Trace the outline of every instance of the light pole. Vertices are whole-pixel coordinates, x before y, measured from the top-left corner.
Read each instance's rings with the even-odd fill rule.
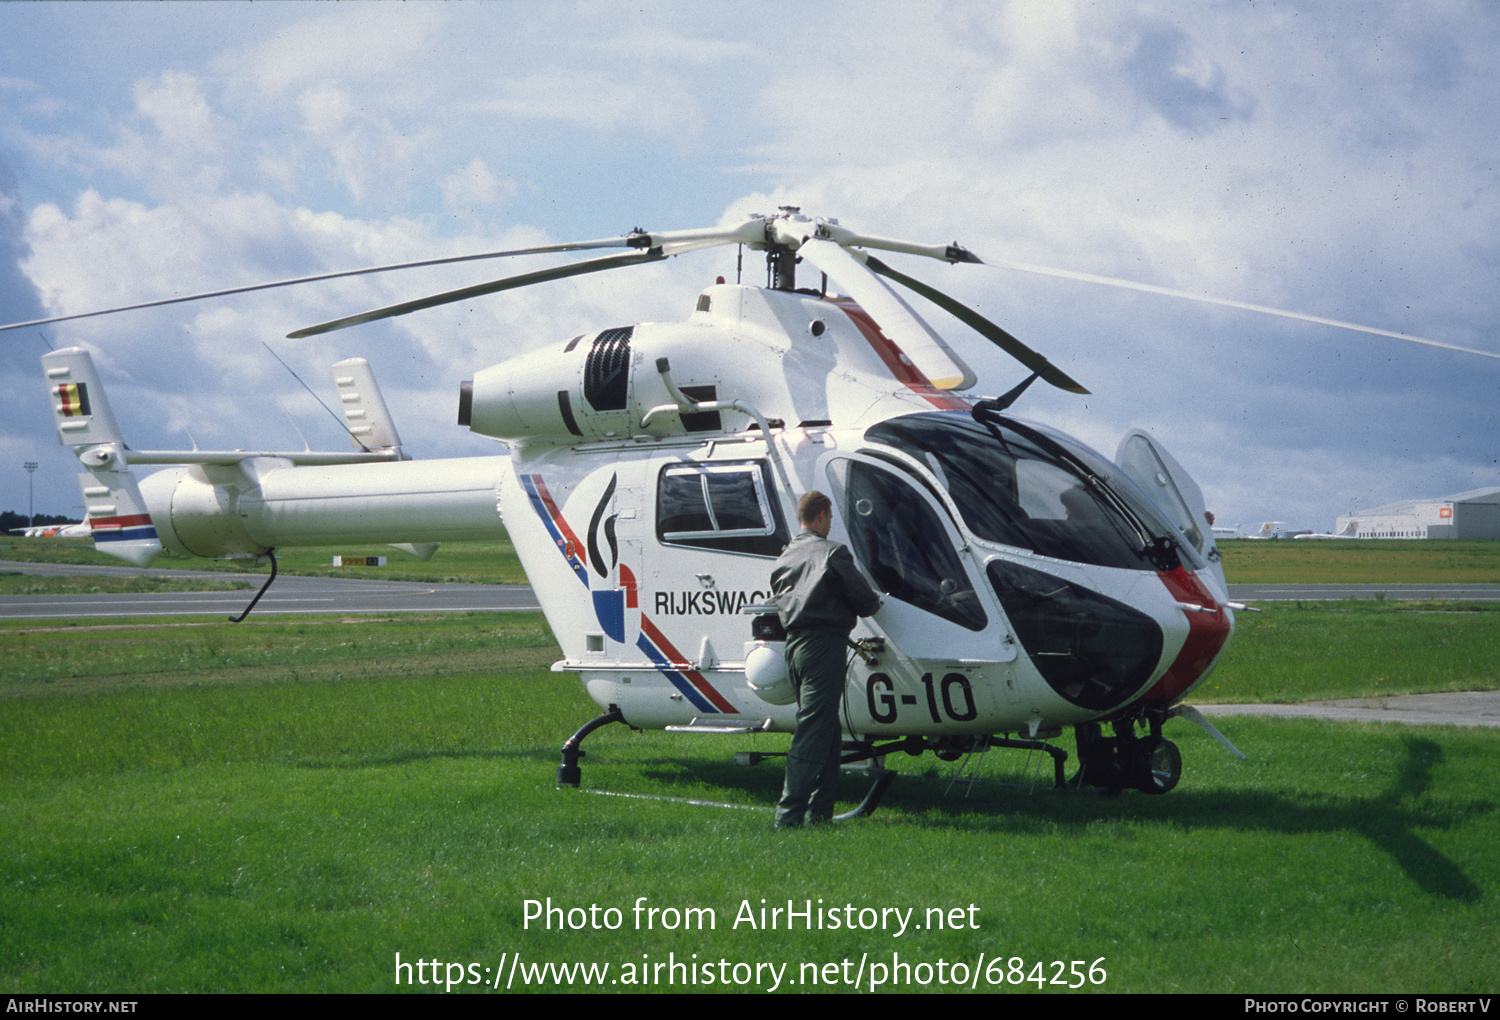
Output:
[[[28,473],[29,506],[28,521],[28,528],[34,527],[34,473],[39,466],[39,462],[27,461],[24,466]]]

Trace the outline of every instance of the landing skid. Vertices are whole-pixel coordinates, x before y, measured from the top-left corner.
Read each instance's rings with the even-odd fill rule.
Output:
[[[844,741],[840,764],[846,767],[868,761],[866,769],[874,779],[859,806],[835,817],[840,820],[867,817],[874,812],[899,774],[883,767],[884,756],[899,751],[915,757],[931,751],[944,761],[954,761],[968,753],[1001,747],[1045,752],[1053,758],[1054,778],[1053,789],[1066,790],[1065,767],[1067,751],[1043,741],[986,735],[975,737],[950,737],[928,738],[913,736],[880,744],[869,741]],[[610,710],[585,724],[564,743],[556,780],[560,785],[578,787],[581,780],[582,741],[595,730],[610,724],[625,721],[620,709],[612,705]],[[1094,742],[1086,742],[1083,727],[1079,728],[1080,757],[1086,762],[1073,783],[1078,783],[1091,767],[1098,771],[1100,759],[1089,759],[1084,751],[1085,745],[1100,754],[1098,748],[1112,741],[1097,736],[1099,727],[1094,725]],[[785,752],[742,751],[734,754],[735,765],[752,766],[770,758],[785,757]]]
[[[844,742],[841,766],[848,766],[868,761],[874,781],[860,804],[849,812],[836,816],[839,820],[869,816],[876,809],[898,774],[881,764],[887,754],[902,752],[915,757],[932,750],[941,760],[955,761],[964,754],[998,747],[1043,751],[1053,758],[1055,790],[1066,790],[1065,765],[1068,755],[1066,751],[1043,741],[992,736],[981,737],[937,738],[909,737],[878,745],[872,742]],[[779,752],[737,752],[734,759],[737,765],[755,765],[770,757],[785,757]]]
[[[585,755],[580,746],[583,739],[596,730],[611,723],[624,722],[623,714],[617,707],[611,706],[610,711],[588,722],[573,734],[562,746],[562,761],[557,770],[557,782],[561,785],[577,787],[581,780],[581,769],[579,759]]]

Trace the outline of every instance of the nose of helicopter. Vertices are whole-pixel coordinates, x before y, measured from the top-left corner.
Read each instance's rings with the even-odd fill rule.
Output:
[[[1044,680],[1066,700],[1083,708],[1104,713],[1130,702],[1160,667],[1165,654],[1173,654],[1167,669],[1141,698],[1151,703],[1169,704],[1179,699],[1210,670],[1232,631],[1233,619],[1228,609],[1217,602],[1199,577],[1184,567],[1156,573],[1165,589],[1159,597],[1124,601],[1078,583],[1016,563],[997,559],[986,570],[1019,642]]]
[[[1130,700],[1160,667],[1165,635],[1161,621],[1138,606],[1100,592],[1093,587],[999,557],[988,564],[986,570],[1015,635],[1041,677],[1057,694],[1080,708],[1098,712],[1111,710]]]
[[[1185,613],[1189,630],[1182,647],[1165,673],[1142,697],[1142,702],[1169,705],[1180,700],[1210,672],[1233,630],[1233,616],[1229,608],[1217,602],[1200,576],[1181,566],[1171,571],[1159,572],[1158,576]]]

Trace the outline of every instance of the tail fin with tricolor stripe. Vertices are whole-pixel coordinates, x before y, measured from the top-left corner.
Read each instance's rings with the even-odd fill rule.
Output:
[[[126,462],[124,441],[88,351],[74,347],[52,352],[41,357],[60,441],[74,450],[86,471],[79,480],[96,549],[141,567],[148,565],[163,548],[138,486]]]

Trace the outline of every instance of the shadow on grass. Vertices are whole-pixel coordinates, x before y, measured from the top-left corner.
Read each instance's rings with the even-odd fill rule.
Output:
[[[781,793],[784,775],[783,759],[776,758],[757,766],[738,766],[728,762],[683,758],[657,759],[642,770],[642,774],[653,781],[685,788],[694,785],[703,785],[726,791],[725,798],[731,790],[747,803],[759,803],[773,807]],[[861,784],[856,800],[862,795],[864,781],[845,774],[841,777],[839,791],[842,799],[849,796],[856,784]]]
[[[960,802],[923,797],[921,781],[895,784],[886,805],[927,813],[926,824],[960,824],[968,828],[1009,833],[1064,829],[1082,833],[1087,826],[1102,819],[1169,823],[1187,828],[1213,828],[1295,835],[1344,832],[1360,835],[1388,854],[1415,884],[1430,895],[1463,902],[1477,902],[1484,893],[1458,866],[1415,832],[1419,828],[1446,830],[1496,811],[1496,803],[1483,799],[1451,800],[1421,806],[1415,802],[1431,792],[1433,770],[1442,760],[1442,747],[1428,738],[1404,737],[1405,754],[1386,789],[1371,796],[1336,796],[1268,791],[1175,792],[1160,798],[1129,792],[1115,796],[1095,792],[1034,794],[994,788]]]
[[[1298,835],[1349,832],[1363,837],[1389,855],[1415,885],[1430,895],[1460,902],[1478,902],[1484,892],[1461,868],[1417,833],[1418,829],[1447,830],[1497,811],[1492,800],[1445,798],[1425,805],[1417,802],[1432,793],[1434,770],[1444,757],[1441,746],[1428,738],[1405,737],[1404,754],[1384,791],[1368,796],[1307,794],[1290,791],[1178,791],[1160,798],[1130,791],[1116,796],[1095,792],[1056,792],[1044,787],[1032,793],[996,782],[955,783],[949,778],[902,775],[878,809],[881,814],[904,813],[908,821],[924,827],[945,826],[1010,835],[1073,833],[1080,836],[1100,820],[1165,823],[1180,827]],[[689,788],[713,787],[717,798],[773,805],[780,792],[783,772],[778,760],[753,769],[692,758],[653,759],[639,774],[664,786],[663,795],[680,795]],[[869,783],[846,773],[840,784],[839,810],[845,810],[862,798]]]

